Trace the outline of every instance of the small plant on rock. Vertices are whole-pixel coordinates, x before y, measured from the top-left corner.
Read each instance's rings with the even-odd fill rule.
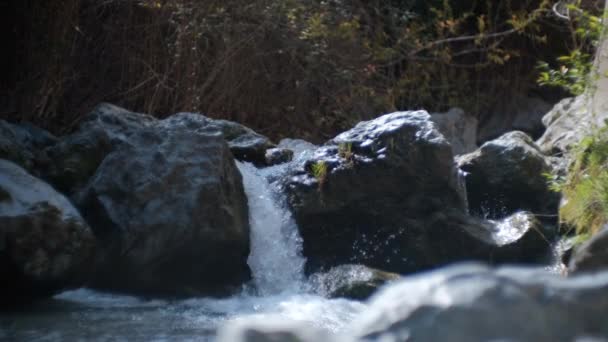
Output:
[[[310,169],[312,176],[317,180],[319,188],[319,190],[322,190],[327,180],[328,171],[328,167],[326,162],[324,161],[316,161],[315,163],[311,164]]]

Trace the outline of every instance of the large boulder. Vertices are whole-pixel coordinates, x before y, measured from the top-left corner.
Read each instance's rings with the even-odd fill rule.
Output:
[[[593,272],[604,270],[608,270],[608,224],[605,227],[582,244],[574,248],[573,252],[570,259],[568,268],[570,273]]]
[[[90,270],[90,264],[95,251],[95,240],[91,230],[68,200],[43,181],[32,176],[14,163],[0,159],[0,272],[2,276],[2,290],[0,294],[0,306],[17,303],[51,295],[61,290],[83,285]]]
[[[522,132],[515,131],[506,134],[497,139],[485,143],[476,151],[458,158],[458,164],[461,170],[466,172],[466,184],[469,209],[474,214],[491,218],[504,217],[519,210],[528,210],[536,213],[552,215],[556,214],[559,201],[559,195],[551,190],[547,181],[546,175],[552,172],[551,162],[543,154],[534,143],[529,136]]]
[[[249,278],[249,271],[246,261],[249,251],[249,232],[247,202],[240,175],[226,143],[219,132],[206,133],[189,131],[179,126],[164,125],[144,128],[130,136],[126,145],[109,154],[102,162],[87,187],[76,196],[78,205],[103,244],[105,252],[92,283],[95,287],[128,292],[176,295],[205,294],[225,294]]]
[[[560,155],[568,152],[585,137],[592,133],[594,127],[601,127],[605,125],[605,120],[608,119],[608,111],[593,113],[589,110],[588,95],[581,95],[576,97],[563,99],[552,108],[543,118],[543,123],[546,127],[546,131],[539,139],[537,143],[541,150],[547,154],[555,154]]]
[[[43,151],[46,147],[55,143],[58,139],[48,132],[27,124],[12,124],[0,119],[0,158],[11,161],[26,169],[29,172],[38,175],[40,168],[46,163],[47,159]]]
[[[355,263],[396,273],[409,273],[461,260],[531,261],[521,255],[522,248],[512,248],[530,237],[534,240],[533,225],[522,225],[516,234],[499,232],[509,226],[484,221],[466,215],[466,195],[458,170],[455,166],[450,145],[436,129],[428,114],[423,111],[388,114],[374,120],[361,123],[351,130],[341,134],[306,157],[297,159],[281,179],[284,190],[303,238],[303,252],[307,259],[307,271],[312,272],[344,264]],[[543,240],[540,250],[544,252],[548,246]],[[528,253],[540,253],[537,247]],[[499,254],[498,250],[513,252]]]
[[[556,341],[603,340],[608,334],[608,328],[604,316],[608,309],[608,273],[592,276],[566,279],[539,269],[511,268],[490,269],[480,265],[460,265],[406,278],[387,287],[371,300],[369,307],[351,326],[357,340],[394,342],[400,341]]]
[[[468,153],[474,151],[477,147],[476,141],[477,137],[478,121],[474,116],[468,115],[460,108],[454,108],[445,113],[435,113],[431,114],[431,120],[436,123],[438,129],[450,143],[452,146],[453,153],[457,155]]]

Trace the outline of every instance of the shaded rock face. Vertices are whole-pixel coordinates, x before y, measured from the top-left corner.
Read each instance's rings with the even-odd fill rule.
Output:
[[[575,248],[569,261],[568,269],[571,273],[594,272],[605,270],[608,270],[608,225],[581,245]]]
[[[400,275],[370,268],[362,265],[342,265],[333,268],[326,272],[313,274],[309,279],[315,288],[321,295],[331,298],[346,298],[358,300],[364,300],[368,298],[382,286],[388,283],[399,279]]]
[[[502,340],[529,341],[572,341],[585,338],[602,338],[608,335],[608,327],[605,323],[605,313],[608,308],[608,272],[594,277],[580,277],[565,279],[541,270],[514,268],[500,268],[495,270],[479,265],[459,265],[420,275],[406,278],[390,286],[373,298],[367,311],[351,324],[357,341],[479,341]]]
[[[431,114],[431,120],[436,123],[438,129],[450,143],[454,154],[457,155],[468,153],[474,151],[477,147],[476,141],[477,137],[478,122],[476,118],[466,114],[461,108],[455,108],[445,113],[435,113]]]
[[[12,161],[25,169],[29,172],[38,175],[40,168],[47,162],[47,158],[43,152],[44,148],[56,142],[58,138],[43,130],[27,124],[12,124],[0,119],[0,158]]]
[[[266,149],[265,160],[265,164],[269,166],[276,165],[289,162],[293,159],[294,153],[292,150],[283,148],[272,148],[267,150]]]
[[[312,156],[287,169],[282,185],[299,227],[304,242],[303,251],[308,260],[307,271],[312,272],[343,264],[356,263],[397,273],[409,273],[460,260],[475,259],[493,261],[527,260],[522,248],[533,226],[521,223],[518,234],[508,233],[509,238],[501,242],[501,230],[511,227],[469,217],[465,212],[465,193],[457,169],[454,164],[450,145],[435,128],[426,111],[389,114],[368,122],[363,122],[317,149]],[[547,250],[545,240],[543,245],[532,253],[541,253]]]
[[[64,196],[58,193],[49,185],[27,173],[24,169],[9,161],[0,160],[0,274],[2,274],[2,290],[0,294],[0,305],[15,304],[41,297],[49,296],[59,291],[83,285],[95,252],[95,241],[92,231],[76,210]]]
[[[550,214],[556,214],[559,200],[559,195],[550,190],[546,178],[542,175],[553,171],[550,162],[542,153],[526,133],[514,131],[506,134],[495,140],[487,142],[476,151],[458,158],[458,166],[467,173],[466,184],[469,209],[473,214],[490,218],[497,218],[504,217],[518,210],[528,210],[535,213]]]
[[[128,136],[126,144],[112,152],[104,159],[86,188],[76,196],[78,205],[104,246],[104,253],[91,284],[95,287],[126,292],[174,295],[225,294],[250,277],[246,261],[249,251],[249,233],[247,203],[240,176],[229,149],[220,133],[192,132],[178,125],[173,126],[166,122],[159,125],[149,125]]]
[[[478,131],[478,143],[480,144],[496,138],[508,132],[515,130],[522,131],[535,138],[539,137],[544,133],[543,116],[553,108],[551,104],[539,98],[520,95],[513,98],[505,99],[509,102],[502,106],[503,108],[498,110],[490,115],[486,116],[488,119],[481,122]]]

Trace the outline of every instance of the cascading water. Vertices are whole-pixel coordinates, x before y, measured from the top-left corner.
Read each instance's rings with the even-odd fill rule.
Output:
[[[303,271],[305,260],[301,255],[302,242],[297,230],[296,224],[288,210],[276,201],[267,181],[252,164],[236,163],[243,176],[244,187],[248,198],[251,230],[251,250],[248,263],[252,271],[254,283],[259,294],[264,295],[275,294],[281,292],[303,290],[302,286],[304,278]]]
[[[231,320],[288,320],[303,321],[332,332],[339,332],[366,306],[362,303],[343,299],[327,299],[317,294],[304,276],[303,270],[305,261],[301,254],[302,242],[296,225],[288,209],[277,200],[272,187],[267,181],[262,172],[251,165],[238,163],[249,202],[251,237],[251,252],[248,262],[252,271],[254,292],[248,287],[241,293],[225,299],[199,298],[178,301],[156,300],[150,301],[128,296],[110,294],[84,289],[65,292],[29,311],[7,315],[0,314],[0,340],[37,340],[52,341],[75,340],[164,341],[171,340],[190,341],[213,340],[217,329]],[[266,173],[273,171],[266,168]]]

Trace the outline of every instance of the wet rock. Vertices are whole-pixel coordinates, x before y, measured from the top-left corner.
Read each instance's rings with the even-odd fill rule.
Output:
[[[197,132],[165,122],[148,124],[131,134],[121,136],[126,142],[106,156],[85,189],[75,196],[78,205],[103,245],[104,252],[91,285],[97,288],[140,294],[181,295],[220,295],[228,293],[250,277],[246,261],[249,251],[249,232],[247,202],[239,173],[224,138],[219,132]]]
[[[485,261],[492,263],[525,263],[532,264],[541,262],[550,255],[552,243],[556,235],[554,229],[546,228],[532,213],[526,212],[518,212],[501,220],[481,220],[474,218],[468,218],[469,224],[467,231],[482,240],[487,242],[489,251],[486,254],[490,256]]]
[[[586,95],[581,95],[577,97],[564,99],[554,106],[543,118],[543,123],[546,127],[546,131],[537,143],[541,150],[547,154],[555,154],[560,155],[566,153],[586,136],[592,132],[594,126],[601,127],[605,125],[605,120],[608,119],[608,112],[591,113],[587,101]]]
[[[265,164],[269,166],[274,165],[281,164],[289,162],[293,159],[294,153],[292,150],[284,148],[273,148],[266,150],[265,159]]]
[[[48,132],[27,124],[12,124],[0,119],[0,158],[12,161],[25,169],[29,172],[38,175],[40,167],[48,161],[43,152],[44,148],[56,142],[56,138]]]
[[[466,114],[461,108],[454,108],[445,113],[435,113],[431,114],[431,120],[436,123],[438,129],[450,143],[454,154],[457,155],[468,153],[474,151],[477,147],[476,143],[477,135],[478,122],[476,118]]]
[[[467,172],[466,181],[467,194],[470,212],[476,215],[492,218],[504,217],[519,210],[527,210],[536,213],[553,215],[557,213],[559,198],[558,194],[550,190],[545,174],[552,172],[551,162],[542,153],[526,133],[514,131],[506,134],[495,140],[487,142],[476,151],[458,158],[458,164],[461,170]]]
[[[2,290],[0,294],[0,305],[15,304],[51,295],[62,290],[83,285],[86,279],[95,249],[95,243],[92,231],[69,201],[47,184],[27,173],[24,169],[9,161],[0,160],[0,272],[2,276]]]
[[[370,268],[362,265],[342,265],[333,268],[326,272],[316,273],[309,278],[314,287],[321,295],[331,298],[347,298],[357,300],[364,300],[368,298],[380,288],[384,285],[400,278],[400,275]]]
[[[303,238],[303,251],[308,260],[307,271],[313,272],[339,265],[355,263],[396,273],[409,273],[464,259],[479,258],[486,261],[497,244],[480,239],[472,232],[471,223],[465,212],[465,197],[463,184],[453,160],[451,146],[437,130],[426,111],[391,113],[374,120],[361,123],[351,130],[339,135],[315,151],[310,158],[298,159],[282,178],[282,184]],[[475,229],[484,229],[475,222]]]
[[[569,268],[570,273],[595,272],[604,270],[608,270],[608,225],[579,246],[575,247],[569,262]]]
[[[372,299],[367,310],[350,325],[355,337],[362,341],[495,341],[499,340],[520,341],[553,341],[602,340],[608,333],[604,315],[608,307],[608,273],[585,277],[563,278],[538,269],[514,268],[500,268],[495,270],[479,265],[469,265],[454,266],[423,274],[407,277],[387,287]]]

